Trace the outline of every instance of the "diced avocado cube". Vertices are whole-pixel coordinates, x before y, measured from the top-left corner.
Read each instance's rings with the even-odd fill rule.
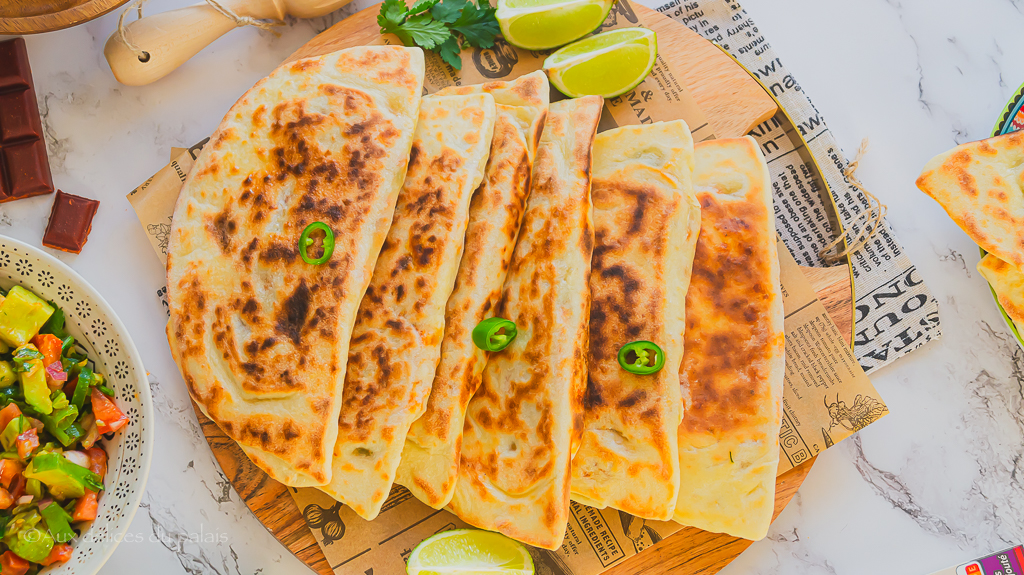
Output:
[[[16,441],[18,436],[28,430],[30,426],[27,420],[24,416],[20,415],[10,421],[4,430],[0,434],[0,441],[5,451],[10,451],[14,449],[16,445]]]
[[[41,328],[55,311],[54,307],[30,291],[16,285],[10,291],[8,295],[0,305],[0,340],[11,346],[19,346],[24,344],[37,334]]]
[[[77,498],[82,496],[86,487],[96,492],[103,489],[102,481],[99,476],[85,468],[71,462],[58,453],[51,452],[35,455],[24,472],[24,476],[28,479],[37,479],[46,485],[51,494],[58,499]]]
[[[42,414],[50,414],[53,409],[50,397],[50,391],[46,383],[45,371],[42,360],[31,360],[28,364],[29,370],[19,374],[22,384],[25,401],[37,411]]]
[[[13,370],[13,367],[11,363],[6,361],[0,361],[0,387],[8,387],[17,382],[17,376]]]
[[[3,540],[14,554],[28,561],[38,563],[47,558],[53,547],[54,541],[51,535],[45,530],[35,527],[31,527],[19,531]]]

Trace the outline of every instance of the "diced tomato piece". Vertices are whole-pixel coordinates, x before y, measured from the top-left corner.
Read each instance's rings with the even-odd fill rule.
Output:
[[[91,401],[98,429],[101,434],[105,434],[116,431],[128,423],[128,418],[117,406],[112,400],[96,388],[93,388],[91,394]]]
[[[107,469],[107,453],[102,448],[96,447],[91,447],[84,452],[90,457],[90,471],[99,475],[101,479],[105,476]]]
[[[72,520],[76,522],[81,521],[88,521],[96,519],[98,504],[98,498],[96,493],[87,489],[84,495],[77,500],[72,516]]]
[[[17,436],[16,442],[19,458],[26,460],[31,453],[40,446],[37,431],[33,428],[32,428]]]
[[[10,508],[14,504],[14,500],[10,493],[5,488],[0,488],[0,509],[6,509]]]
[[[61,361],[62,342],[59,338],[52,334],[38,334],[30,340],[44,356],[44,365],[49,365],[55,362]]]
[[[24,575],[30,567],[30,563],[26,560],[16,555],[11,551],[5,551],[0,557],[0,572],[4,575]]]
[[[15,475],[8,490],[15,501],[25,494],[26,478],[20,473]]]
[[[4,430],[11,421],[22,414],[21,409],[14,403],[12,403],[0,410],[0,433]]]
[[[24,470],[24,466],[20,462],[9,459],[0,460],[0,485],[6,489],[10,488],[12,480]]]
[[[78,380],[77,376],[69,379],[64,385],[62,390],[69,401],[73,398],[74,392],[77,385]]]
[[[56,543],[53,547],[49,555],[39,563],[42,565],[47,566],[54,563],[62,563],[68,561],[71,557],[73,549],[68,543]]]

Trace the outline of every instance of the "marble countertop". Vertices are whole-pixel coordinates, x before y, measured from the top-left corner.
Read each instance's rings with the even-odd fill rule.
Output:
[[[956,144],[987,136],[1007,99],[1024,79],[1024,3],[1014,0],[975,0],[969,4],[950,0],[744,0],[747,10],[819,109],[847,154],[855,151],[862,137],[872,141],[858,175],[889,207],[889,221],[942,307],[943,338],[871,376],[892,414],[821,455],[795,499],[774,524],[767,539],[754,544],[722,574],[884,573],[925,574],[1024,541],[1024,356],[1003,325],[984,281],[975,270],[979,250],[913,182],[928,158]],[[66,191],[102,200],[88,245],[78,257],[53,251],[103,293],[129,329],[148,369],[157,413],[156,447],[147,493],[130,530],[133,541],[120,544],[104,573],[195,574],[300,574],[305,568],[257,522],[224,478],[202,436],[162,332],[166,316],[156,292],[164,285],[164,273],[124,195],[167,162],[170,146],[188,146],[209,134],[236,98],[306,40],[370,0],[358,0],[353,7],[325,18],[290,22],[279,37],[251,28],[239,29],[214,44],[174,74],[148,87],[126,87],[115,82],[102,56],[103,43],[116,25],[116,13],[76,28],[27,38],[55,183]],[[0,205],[0,232],[39,246],[53,196]],[[145,6],[150,14],[187,3],[179,0],[153,0]],[[834,50],[807,48],[817,44],[834,46]]]

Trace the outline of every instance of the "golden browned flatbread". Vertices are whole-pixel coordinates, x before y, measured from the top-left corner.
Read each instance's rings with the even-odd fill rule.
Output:
[[[584,402],[586,417],[581,445],[572,462],[572,499],[596,508],[612,507],[646,519],[671,520],[679,493],[679,462],[677,432],[681,418],[679,367],[682,360],[686,294],[700,225],[700,207],[692,189],[693,141],[685,121],[677,121],[614,129],[600,134],[595,139],[592,195],[596,241],[590,278],[591,297],[589,374]],[[665,352],[664,366],[658,373],[638,376],[623,369],[618,360],[619,348],[638,339],[653,342]]]
[[[439,358],[445,323],[445,304],[452,291],[463,250],[471,197],[483,178],[496,111],[493,97],[486,93],[463,96],[425,96],[422,101],[407,174],[396,207],[394,218],[361,305],[351,341],[331,482],[320,489],[346,504],[366,520],[375,518],[391,490],[409,426],[423,413]]]
[[[404,175],[421,95],[424,68],[422,50],[383,46],[355,48],[286,64],[258,83],[232,107],[190,171],[176,204],[168,249],[167,278],[170,319],[167,330],[171,350],[195,401],[253,461],[274,479],[295,487],[328,483],[350,337],[357,310],[391,219]],[[320,220],[332,228],[337,247],[324,265],[310,265],[299,257],[299,239],[305,227]]]
[[[776,234],[768,167],[752,137],[704,141],[695,146],[694,188],[701,205],[701,227],[686,304],[685,348],[680,377],[685,412],[678,436],[681,471],[680,495],[673,518],[682,524],[753,540],[765,537],[772,518],[778,459],[785,344]]]
[[[537,71],[514,81],[455,87],[439,91],[439,95],[490,93],[498,106],[485,178],[472,200],[464,252],[453,291],[446,305],[446,323],[440,358],[425,412],[409,429],[395,482],[405,486],[420,500],[436,509],[446,506],[453,495],[458,471],[465,411],[470,399],[477,389],[486,363],[486,353],[474,345],[471,336],[473,328],[495,311],[512,255],[528,196],[532,163],[548,107],[549,88],[545,72]]]
[[[1024,269],[1024,171],[1024,132],[1016,132],[962,145],[930,159],[917,181],[917,186],[924,192],[938,201],[957,225],[985,250],[1016,267]]]
[[[514,321],[519,335],[505,350],[490,355],[479,390],[470,402],[466,415],[458,481],[449,507],[468,524],[500,532],[531,545],[556,550],[562,543],[569,511],[570,461],[578,446],[583,421],[582,404],[586,373],[590,303],[588,283],[594,239],[591,215],[590,178],[592,145],[603,105],[602,98],[592,96],[551,104],[534,165],[530,197],[503,291],[502,301],[496,315]]]
[[[976,267],[989,283],[996,294],[999,302],[1007,314],[1014,322],[1018,332],[1024,333],[1024,279],[1024,272],[991,254],[986,254]]]

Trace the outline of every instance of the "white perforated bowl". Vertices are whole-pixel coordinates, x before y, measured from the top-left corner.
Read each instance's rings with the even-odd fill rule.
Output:
[[[97,573],[124,536],[141,500],[150,468],[153,439],[153,417],[151,397],[145,370],[139,355],[126,329],[107,303],[82,277],[61,262],[37,248],[0,234],[0,285],[5,289],[20,285],[57,304],[65,312],[68,331],[85,346],[98,371],[107,377],[109,384],[116,392],[117,403],[130,419],[129,423],[115,434],[113,439],[104,441],[109,458],[107,475],[104,479],[106,490],[100,495],[97,519],[72,543],[75,552],[67,563],[44,572],[51,575],[63,574],[90,575]]]

